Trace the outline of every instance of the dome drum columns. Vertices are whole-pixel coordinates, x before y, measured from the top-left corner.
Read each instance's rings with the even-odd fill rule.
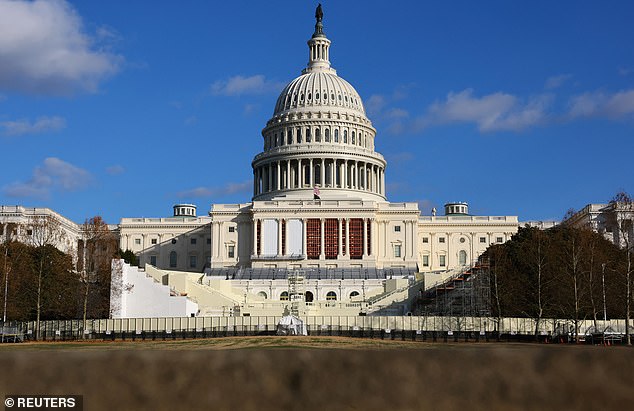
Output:
[[[266,162],[254,167],[254,183],[253,187],[254,199],[268,199],[273,194],[286,190],[307,189],[312,190],[313,187],[353,190],[375,194],[381,197],[385,198],[384,171],[383,166],[369,162],[354,160],[331,158],[300,158]]]

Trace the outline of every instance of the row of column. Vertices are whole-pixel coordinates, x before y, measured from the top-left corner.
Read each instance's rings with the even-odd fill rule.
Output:
[[[311,188],[315,186],[362,190],[384,195],[385,191],[384,172],[383,167],[375,164],[355,160],[321,159],[312,159],[305,159],[274,161],[254,168],[254,183],[253,188],[254,196],[265,193],[281,190],[304,188]]]
[[[338,222],[337,235],[337,259],[350,255],[350,219],[346,218],[335,218]],[[372,234],[372,225],[375,219],[367,218],[361,218],[362,222],[362,257],[368,256],[372,254],[371,238]],[[288,232],[282,234],[282,226],[288,231],[288,224],[282,225],[282,219],[276,219],[278,230],[277,236],[278,256],[282,256],[287,255],[288,245]],[[262,231],[258,232],[257,227],[259,223],[261,227],[264,219],[254,219],[253,224],[253,228],[252,255],[258,257],[257,253],[258,249],[257,244],[260,243],[259,252],[264,248],[262,235]],[[320,222],[319,260],[325,259],[326,237],[325,223],[327,219],[321,217]],[[304,255],[307,255],[308,238],[307,224],[309,220],[318,220],[316,219],[302,219],[302,228],[303,232],[302,247]],[[283,250],[282,237],[286,237],[286,249]]]

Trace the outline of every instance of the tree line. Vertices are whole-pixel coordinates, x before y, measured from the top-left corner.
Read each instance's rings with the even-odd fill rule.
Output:
[[[571,320],[574,326],[575,338],[579,332],[579,321],[584,320],[594,320],[595,329],[599,331],[598,321],[613,318],[626,318],[626,334],[629,342],[632,295],[632,257],[633,249],[629,235],[631,220],[620,219],[615,222],[615,229],[622,230],[620,246],[613,244],[602,235],[588,228],[576,228],[565,222],[548,230],[543,230],[533,227],[521,227],[508,243],[491,246],[483,256],[488,262],[492,313],[499,318],[513,316],[534,318],[536,322],[535,334],[544,318],[562,318]],[[630,196],[617,195],[611,204],[620,207],[631,214],[634,210]]]
[[[7,236],[1,246],[0,265],[3,283],[0,289],[0,299],[3,305],[3,320],[36,321],[36,335],[39,331],[39,324],[41,320],[60,319],[108,318],[110,308],[110,284],[111,260],[119,255],[118,241],[101,217],[97,216],[86,220],[81,227],[80,239],[76,244],[72,244],[57,220],[47,215],[30,220],[28,225],[6,227]],[[59,248],[68,248],[68,253],[61,252]]]

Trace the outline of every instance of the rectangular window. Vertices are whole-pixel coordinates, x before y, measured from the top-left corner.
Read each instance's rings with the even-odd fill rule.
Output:
[[[338,254],[338,242],[339,238],[338,233],[338,219],[325,219],[325,255],[326,259],[336,259]]]
[[[480,243],[486,243],[486,237],[480,237],[479,239]]]
[[[151,265],[156,267],[157,263],[157,256],[153,255],[151,255],[150,258],[150,263]]]
[[[207,238],[206,241],[207,245],[210,245],[211,243],[211,238]]]
[[[427,237],[423,237],[422,242],[425,243],[429,243],[429,238]]]
[[[400,225],[396,225],[395,227],[394,225],[394,231],[397,232],[401,232],[401,227]]]
[[[503,241],[503,237],[497,237],[496,240],[497,243],[502,243]]]
[[[396,258],[400,258],[401,256],[401,245],[394,245],[394,257]]]
[[[135,245],[140,245],[141,243],[141,239],[137,238],[136,240],[135,238]]]
[[[190,256],[190,268],[196,268],[197,264],[197,257],[195,256]]]
[[[439,237],[439,243],[445,243],[445,238],[443,237]]]
[[[229,245],[228,248],[228,258],[235,258],[235,246],[233,245]]]
[[[423,255],[423,265],[424,267],[428,267],[429,265],[429,256],[427,255]]]
[[[235,226],[229,226],[228,231],[232,233],[235,232]]]
[[[29,229],[27,229],[26,232],[28,236],[31,236],[33,234],[33,230]]]
[[[321,251],[321,223],[320,219],[308,219],[307,222],[306,237],[307,235],[307,259],[318,259]]]
[[[350,259],[361,259],[363,252],[363,220],[359,218],[355,219],[350,219],[349,228],[349,239],[350,243],[349,247],[350,251]]]
[[[190,244],[192,245],[196,245],[197,243],[197,239],[195,238],[191,238],[190,240]]]
[[[152,245],[156,245],[157,244],[157,240],[158,239],[155,238],[151,239],[151,243]]]
[[[446,256],[444,255],[440,255],[439,258],[439,264],[442,268],[443,267],[446,265]]]

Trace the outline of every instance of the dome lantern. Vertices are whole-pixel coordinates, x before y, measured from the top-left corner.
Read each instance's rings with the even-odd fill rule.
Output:
[[[311,38],[307,43],[309,47],[309,62],[307,68],[302,70],[302,74],[321,71],[336,73],[336,71],[330,67],[329,54],[329,49],[331,42],[324,34],[322,21],[323,15],[321,4],[319,4],[316,10],[315,17],[316,19],[315,30]]]

